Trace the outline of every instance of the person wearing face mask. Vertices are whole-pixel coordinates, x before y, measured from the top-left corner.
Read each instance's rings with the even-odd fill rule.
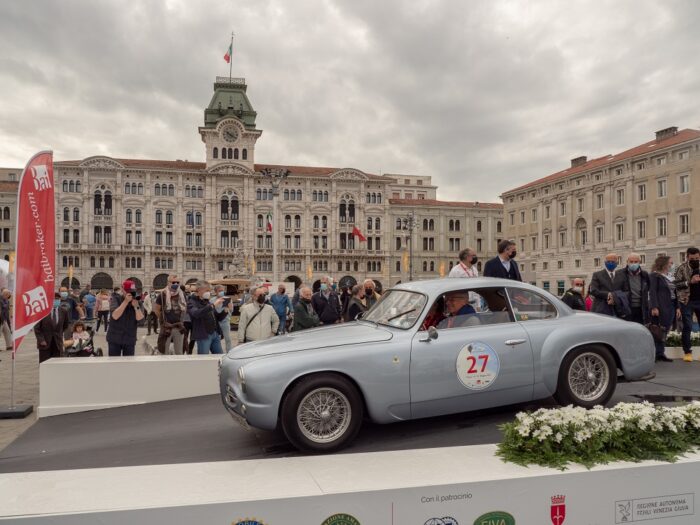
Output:
[[[222,311],[226,314],[224,318],[219,321],[219,326],[223,339],[225,345],[224,349],[227,351],[233,348],[231,336],[231,300],[225,297],[226,288],[222,283],[214,286],[214,291],[217,298],[223,298],[224,300],[222,304],[218,307],[218,311]]]
[[[607,315],[614,315],[615,298],[614,294],[615,288],[614,284],[615,270],[617,266],[618,256],[614,253],[608,253],[605,258],[605,268],[593,273],[589,290],[594,299],[592,312]]]
[[[299,290],[299,301],[294,308],[293,332],[315,327],[320,325],[320,321],[311,303],[312,299],[312,290],[307,286],[302,286]]]
[[[342,322],[342,307],[339,296],[331,289],[331,280],[329,276],[325,276],[321,278],[319,291],[312,295],[312,305],[323,325],[328,325]]]
[[[157,347],[160,353],[164,354],[168,353],[170,345],[172,342],[175,354],[181,355],[183,351],[185,334],[186,330],[184,322],[187,307],[185,295],[181,289],[179,280],[176,275],[172,274],[168,276],[168,286],[159,292],[153,306],[153,313],[157,318],[160,325],[160,331],[157,344]]]
[[[287,317],[293,315],[293,308],[290,299],[286,293],[286,289],[284,285],[280,284],[278,287],[278,291],[270,297],[269,301],[279,318],[279,325],[277,335],[285,334],[286,330]]]
[[[187,311],[191,319],[192,327],[190,338],[196,342],[198,354],[222,354],[219,323],[227,314],[222,308],[224,301],[224,297],[212,297],[211,286],[207,281],[198,281],[194,286],[196,292],[191,294],[187,302]]]
[[[682,342],[684,354],[684,361],[688,362],[692,362],[692,356],[691,335],[693,323],[693,313],[700,322],[700,250],[696,247],[689,247],[686,251],[686,261],[675,270],[673,277],[677,292],[678,300],[682,316]]]
[[[476,266],[477,256],[474,250],[470,248],[465,248],[459,252],[459,261],[450,271],[448,277],[451,278],[474,278],[479,276],[479,274]]]
[[[498,251],[498,256],[486,262],[483,273],[484,277],[492,277],[508,279],[518,281],[523,281],[515,258],[517,254],[515,242],[506,239],[499,242],[497,247]]]
[[[364,288],[359,285],[355,285],[352,289],[352,294],[348,306],[345,321],[354,321],[360,313],[367,312],[368,308],[365,304],[364,299],[366,299],[367,288]]]
[[[54,297],[53,306],[51,312],[36,324],[33,328],[36,337],[39,354],[39,363],[55,357],[60,357],[62,351],[64,346],[64,334],[68,329],[70,325],[69,312],[61,306],[62,302],[61,296],[58,291]]]
[[[266,303],[266,287],[259,287],[254,291],[251,303],[244,305],[241,309],[238,330],[238,340],[239,344],[254,341],[265,340],[275,335],[279,327],[280,319],[273,307]]]
[[[376,291],[376,286],[375,282],[371,279],[366,279],[363,283],[364,292],[363,297],[363,303],[367,311],[382,298]],[[352,296],[355,296],[354,292]]]
[[[630,305],[631,315],[626,317],[627,320],[641,324],[647,324],[649,321],[649,309],[648,305],[649,287],[649,273],[641,269],[641,258],[639,254],[635,253],[630,253],[627,259],[627,266],[617,271],[614,277],[614,291],[626,294]]]
[[[61,306],[67,310],[69,315],[69,319],[71,323],[85,318],[85,312],[82,304],[79,303],[70,293],[67,287],[60,287],[59,290],[61,301]]]
[[[670,362],[672,360],[665,356],[665,340],[675,318],[681,318],[681,312],[678,307],[675,286],[668,280],[667,275],[672,265],[671,257],[664,255],[656,257],[650,276],[649,297],[650,319],[650,330],[654,336],[654,340],[656,351],[656,361]],[[692,353],[689,360],[692,361]]]
[[[580,278],[574,278],[572,282],[572,287],[566,291],[561,298],[564,303],[574,310],[586,311],[586,307],[585,300],[583,295],[584,291],[584,281]]]
[[[122,284],[122,291],[113,295],[110,301],[110,321],[106,339],[108,344],[108,356],[133,356],[135,352],[135,347],[137,336],[137,328],[138,322],[144,319],[144,313],[137,297],[137,290],[134,282],[126,279]]]

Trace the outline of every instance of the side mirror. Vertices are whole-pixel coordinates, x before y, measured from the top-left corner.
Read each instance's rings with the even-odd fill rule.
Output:
[[[437,329],[433,326],[430,326],[427,332],[427,337],[418,341],[422,342],[429,342],[438,338],[438,333]]]
[[[360,312],[356,315],[355,320],[359,320],[360,319],[364,316],[365,312]]]

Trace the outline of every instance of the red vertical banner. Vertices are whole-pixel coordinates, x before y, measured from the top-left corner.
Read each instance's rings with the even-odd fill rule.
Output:
[[[51,151],[43,151],[31,158],[24,170],[20,179],[18,193],[16,238],[14,308],[12,327],[15,353],[18,349],[22,340],[38,321],[50,313],[55,291],[55,259],[56,255],[55,234],[55,214],[53,156]]]

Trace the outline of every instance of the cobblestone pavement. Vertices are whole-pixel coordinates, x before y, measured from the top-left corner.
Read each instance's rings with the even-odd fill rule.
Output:
[[[4,448],[37,421],[36,411],[39,401],[39,372],[38,353],[34,333],[30,332],[23,342],[16,356],[15,371],[15,404],[30,404],[34,406],[34,412],[26,418],[14,420],[0,419],[0,451]],[[7,351],[0,351],[0,406],[5,407],[10,405],[11,397],[11,381],[12,353]],[[107,345],[104,332],[100,331],[95,337],[95,343],[107,354]],[[153,334],[147,339],[154,347],[157,341],[157,336]],[[146,328],[139,328],[138,334],[139,342],[146,333]],[[136,353],[143,354],[142,345],[137,342]]]

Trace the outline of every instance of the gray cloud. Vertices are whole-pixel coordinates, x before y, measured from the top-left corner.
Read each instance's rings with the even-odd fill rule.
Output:
[[[598,156],[619,151],[650,139],[654,130],[670,126],[699,127],[700,72],[696,64],[700,44],[694,24],[700,16],[700,4],[691,0],[668,3],[645,1],[559,2],[427,1],[228,1],[13,1],[0,3],[0,166],[21,166],[37,148],[52,147],[60,160],[98,154],[126,157],[201,160],[204,154],[197,130],[211,95],[213,77],[229,73],[223,58],[232,28],[236,33],[233,75],[247,77],[249,96],[258,113],[258,127],[265,130],[256,150],[258,162],[355,167],[368,171],[432,175],[443,199],[496,200],[500,192],[567,167],[568,159],[579,155]]]

